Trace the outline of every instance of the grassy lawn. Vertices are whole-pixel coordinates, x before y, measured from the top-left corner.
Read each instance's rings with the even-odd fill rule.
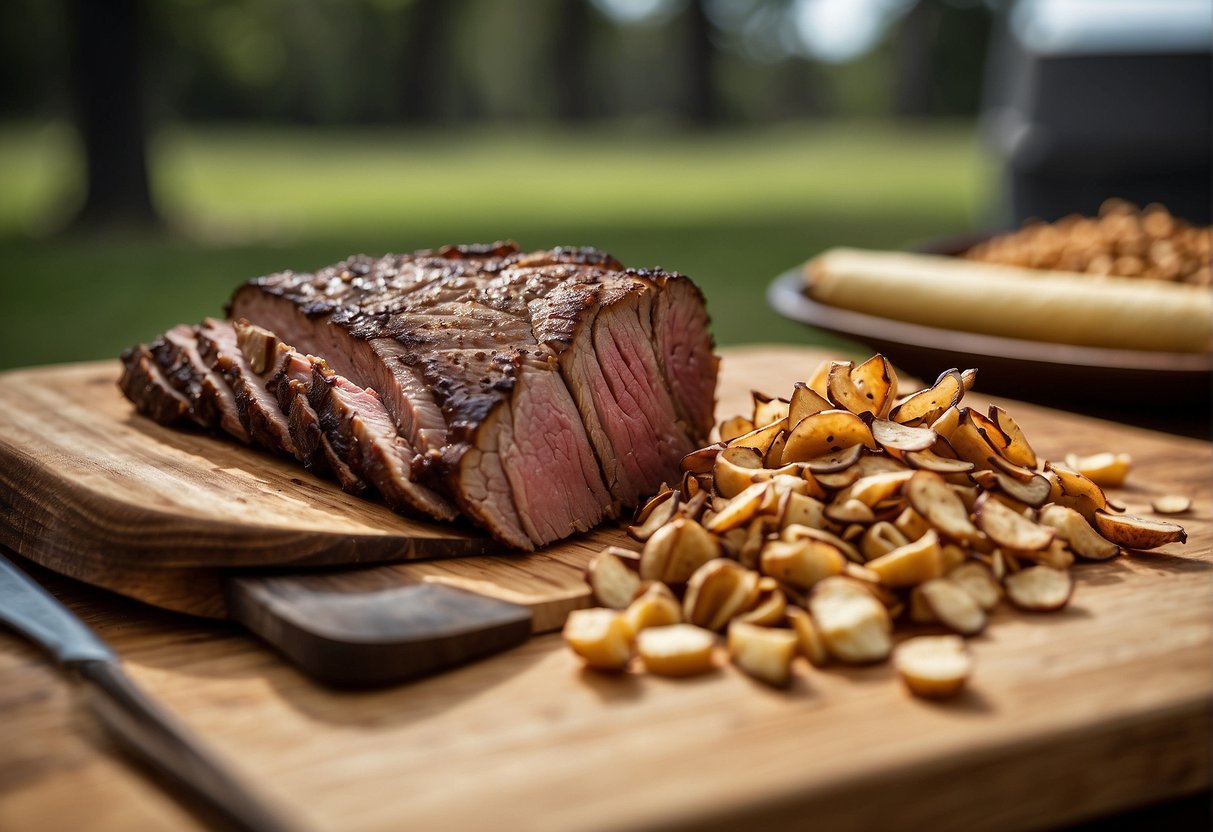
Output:
[[[59,125],[0,127],[0,367],[105,357],[174,323],[217,313],[230,290],[245,277],[283,268],[312,269],[356,252],[378,253],[510,237],[529,247],[588,243],[608,250],[630,265],[661,265],[693,276],[707,294],[718,340],[724,344],[754,341],[833,343],[768,311],[763,294],[769,279],[832,244],[890,247],[979,225],[989,194],[990,174],[969,125],[906,127],[855,124],[799,125],[691,136],[606,129],[581,132],[490,126],[437,134],[371,130],[166,129],[152,146],[156,199],[172,230],[160,237],[75,238],[52,233],[78,200],[79,170],[71,134]]]

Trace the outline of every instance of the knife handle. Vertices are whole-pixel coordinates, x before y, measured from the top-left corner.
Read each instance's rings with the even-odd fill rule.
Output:
[[[297,821],[287,819],[285,815],[232,776],[198,743],[178,720],[143,694],[126,675],[116,662],[96,660],[73,662],[73,667],[92,688],[88,705],[119,742],[158,774],[180,790],[196,799],[223,827],[249,832],[298,832],[304,827]]]
[[[532,613],[524,606],[435,583],[388,586],[378,590],[351,590],[343,586],[342,573],[233,574],[224,579],[229,616],[263,639],[310,676],[334,687],[361,687],[387,684],[426,675],[510,648],[526,641],[531,633]]]

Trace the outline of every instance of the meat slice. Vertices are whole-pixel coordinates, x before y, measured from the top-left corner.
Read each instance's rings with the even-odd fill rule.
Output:
[[[168,380],[188,401],[190,418],[203,428],[221,429],[243,442],[249,442],[250,438],[239,415],[235,397],[226,382],[199,353],[197,328],[182,324],[157,337],[148,348]]]
[[[139,344],[123,352],[121,357],[123,371],[118,383],[121,390],[135,405],[139,412],[162,424],[174,424],[190,418],[190,403],[169,381],[156,361],[147,345]]]
[[[706,320],[701,297],[685,279],[659,272],[626,272],[613,258],[591,249],[557,249],[527,254],[506,243],[379,258],[357,257],[315,274],[281,273],[251,281],[234,294],[228,311],[274,332],[301,350],[325,357],[332,370],[358,387],[379,391],[385,409],[419,458],[411,468],[414,478],[450,493],[463,511],[508,544],[527,549],[588,529],[677,475],[677,460],[707,432],[716,375],[707,335],[661,335],[658,327]],[[677,308],[688,303],[700,307],[698,311]]]
[[[286,419],[294,456],[309,470],[318,474],[327,473],[331,470],[320,443],[319,417],[308,402],[307,392],[310,384],[310,361],[266,330],[249,325],[246,321],[237,321],[233,327],[237,337],[237,347],[253,374],[263,385]],[[291,388],[291,382],[299,382],[295,389]],[[296,397],[298,392],[304,392],[303,398]],[[292,409],[299,410],[292,417]],[[316,425],[313,431],[308,425]],[[299,436],[306,437],[302,443]]]
[[[637,272],[654,282],[658,288],[652,309],[652,330],[655,335],[655,354],[664,379],[680,415],[687,425],[696,447],[706,444],[714,422],[715,389],[720,361],[715,354],[704,297],[698,287],[683,275],[656,271]]]
[[[499,369],[472,354],[441,354],[426,362],[426,375],[440,378],[450,371],[476,369],[470,376],[489,379],[494,371],[504,373],[485,396],[453,384],[440,384],[440,394],[446,401],[452,428],[442,460],[448,483],[464,513],[488,527],[498,538],[524,550],[592,528],[612,513],[613,505],[577,410],[554,361],[541,350],[516,350],[498,353],[507,366]]]
[[[458,514],[449,500],[411,479],[411,468],[418,455],[398,432],[375,391],[358,387],[331,370],[325,360],[300,354],[269,331],[243,320],[236,321],[233,328],[238,348],[252,373],[286,401],[283,406],[291,413],[290,423],[307,448],[301,458],[307,465],[333,470],[344,485],[363,481],[375,487],[389,506],[396,510],[444,520],[453,520]]]
[[[662,373],[653,330],[653,306],[658,287],[635,274],[622,273],[591,283],[566,283],[534,305],[538,337],[558,354],[560,365],[599,458],[609,490],[622,504],[633,505],[653,491],[656,484],[671,479],[682,457],[696,447],[696,432],[679,417],[679,409]]]
[[[398,511],[445,520],[454,520],[457,513],[451,502],[432,490],[411,480],[411,466],[417,455],[398,431],[375,391],[361,388],[331,370],[323,359],[311,358],[313,378],[308,400],[318,415],[321,428],[335,450],[358,475],[376,488],[390,507]]]
[[[238,347],[235,332],[230,322],[207,318],[199,328],[197,340],[200,356],[214,367],[214,372],[222,377],[232,399],[239,425],[250,439],[270,451],[291,456],[296,456],[295,442],[291,435],[287,416],[266,388],[264,381],[251,368]]]
[[[296,449],[296,456],[308,469],[317,473],[332,472],[345,492],[356,494],[365,492],[366,484],[326,434],[320,418],[311,401],[311,389],[313,377],[311,359],[283,344],[278,344],[276,369],[266,386],[273,392],[283,412],[287,414],[289,430]]]
[[[359,496],[368,489],[365,482],[338,448],[334,446],[325,432],[319,416],[309,401],[310,387],[309,383],[292,378],[284,382],[281,388],[287,399],[286,407],[292,436],[304,459],[305,466],[317,472],[327,470],[333,474],[344,491]]]

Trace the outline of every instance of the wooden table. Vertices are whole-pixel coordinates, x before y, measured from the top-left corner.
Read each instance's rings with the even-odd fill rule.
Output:
[[[1139,502],[1162,486],[1181,484],[1195,499],[1188,546],[1173,554],[1140,555],[1080,569],[1078,592],[1066,613],[1037,617],[1001,611],[972,646],[978,665],[972,689],[955,702],[930,703],[905,696],[888,667],[801,669],[790,692],[768,690],[727,667],[707,678],[676,681],[637,675],[609,677],[583,671],[554,635],[537,637],[521,648],[429,680],[378,692],[342,693],[321,689],[235,629],[165,613],[40,572],[48,586],[111,642],[138,683],[198,732],[239,771],[321,829],[504,829],[573,830],[646,828],[1005,829],[1063,823],[1208,789],[1213,691],[1209,444],[1014,405],[1013,411],[1046,456],[1106,449],[1129,450],[1137,460],[1125,500]],[[177,830],[199,828],[197,821],[123,760],[74,702],[75,692],[32,648],[0,632],[0,829]],[[774,352],[728,351],[733,377],[773,392],[812,371],[817,355],[783,348]]]

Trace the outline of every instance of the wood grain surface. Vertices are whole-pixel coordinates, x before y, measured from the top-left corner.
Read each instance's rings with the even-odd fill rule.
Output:
[[[978,665],[970,691],[954,702],[930,703],[907,697],[888,666],[815,669],[800,664],[790,691],[767,690],[725,665],[707,678],[668,680],[633,673],[612,677],[584,671],[555,635],[535,637],[522,647],[438,677],[375,693],[337,693],[317,687],[256,642],[227,626],[172,615],[44,573],[39,576],[116,647],[136,680],[210,742],[237,769],[321,830],[506,829],[566,830],[726,828],[919,829],[1019,829],[1073,821],[1209,788],[1213,671],[1210,445],[1015,404],[1011,408],[1043,456],[1118,450],[1134,454],[1130,486],[1116,493],[1133,511],[1161,493],[1189,493],[1193,498],[1189,544],[1078,568],[1074,602],[1061,614],[1033,615],[1000,609],[983,635],[970,641]],[[0,829],[190,829],[195,821],[116,758],[76,708],[67,687],[27,646],[0,636]],[[819,355],[790,349],[728,350],[722,414],[737,409],[748,386],[777,393],[811,371]],[[571,604],[582,603],[573,590],[579,566],[568,562],[553,581]],[[423,580],[443,580],[443,570],[471,559],[392,566],[432,570]],[[470,569],[444,580],[497,585],[498,576]]]

